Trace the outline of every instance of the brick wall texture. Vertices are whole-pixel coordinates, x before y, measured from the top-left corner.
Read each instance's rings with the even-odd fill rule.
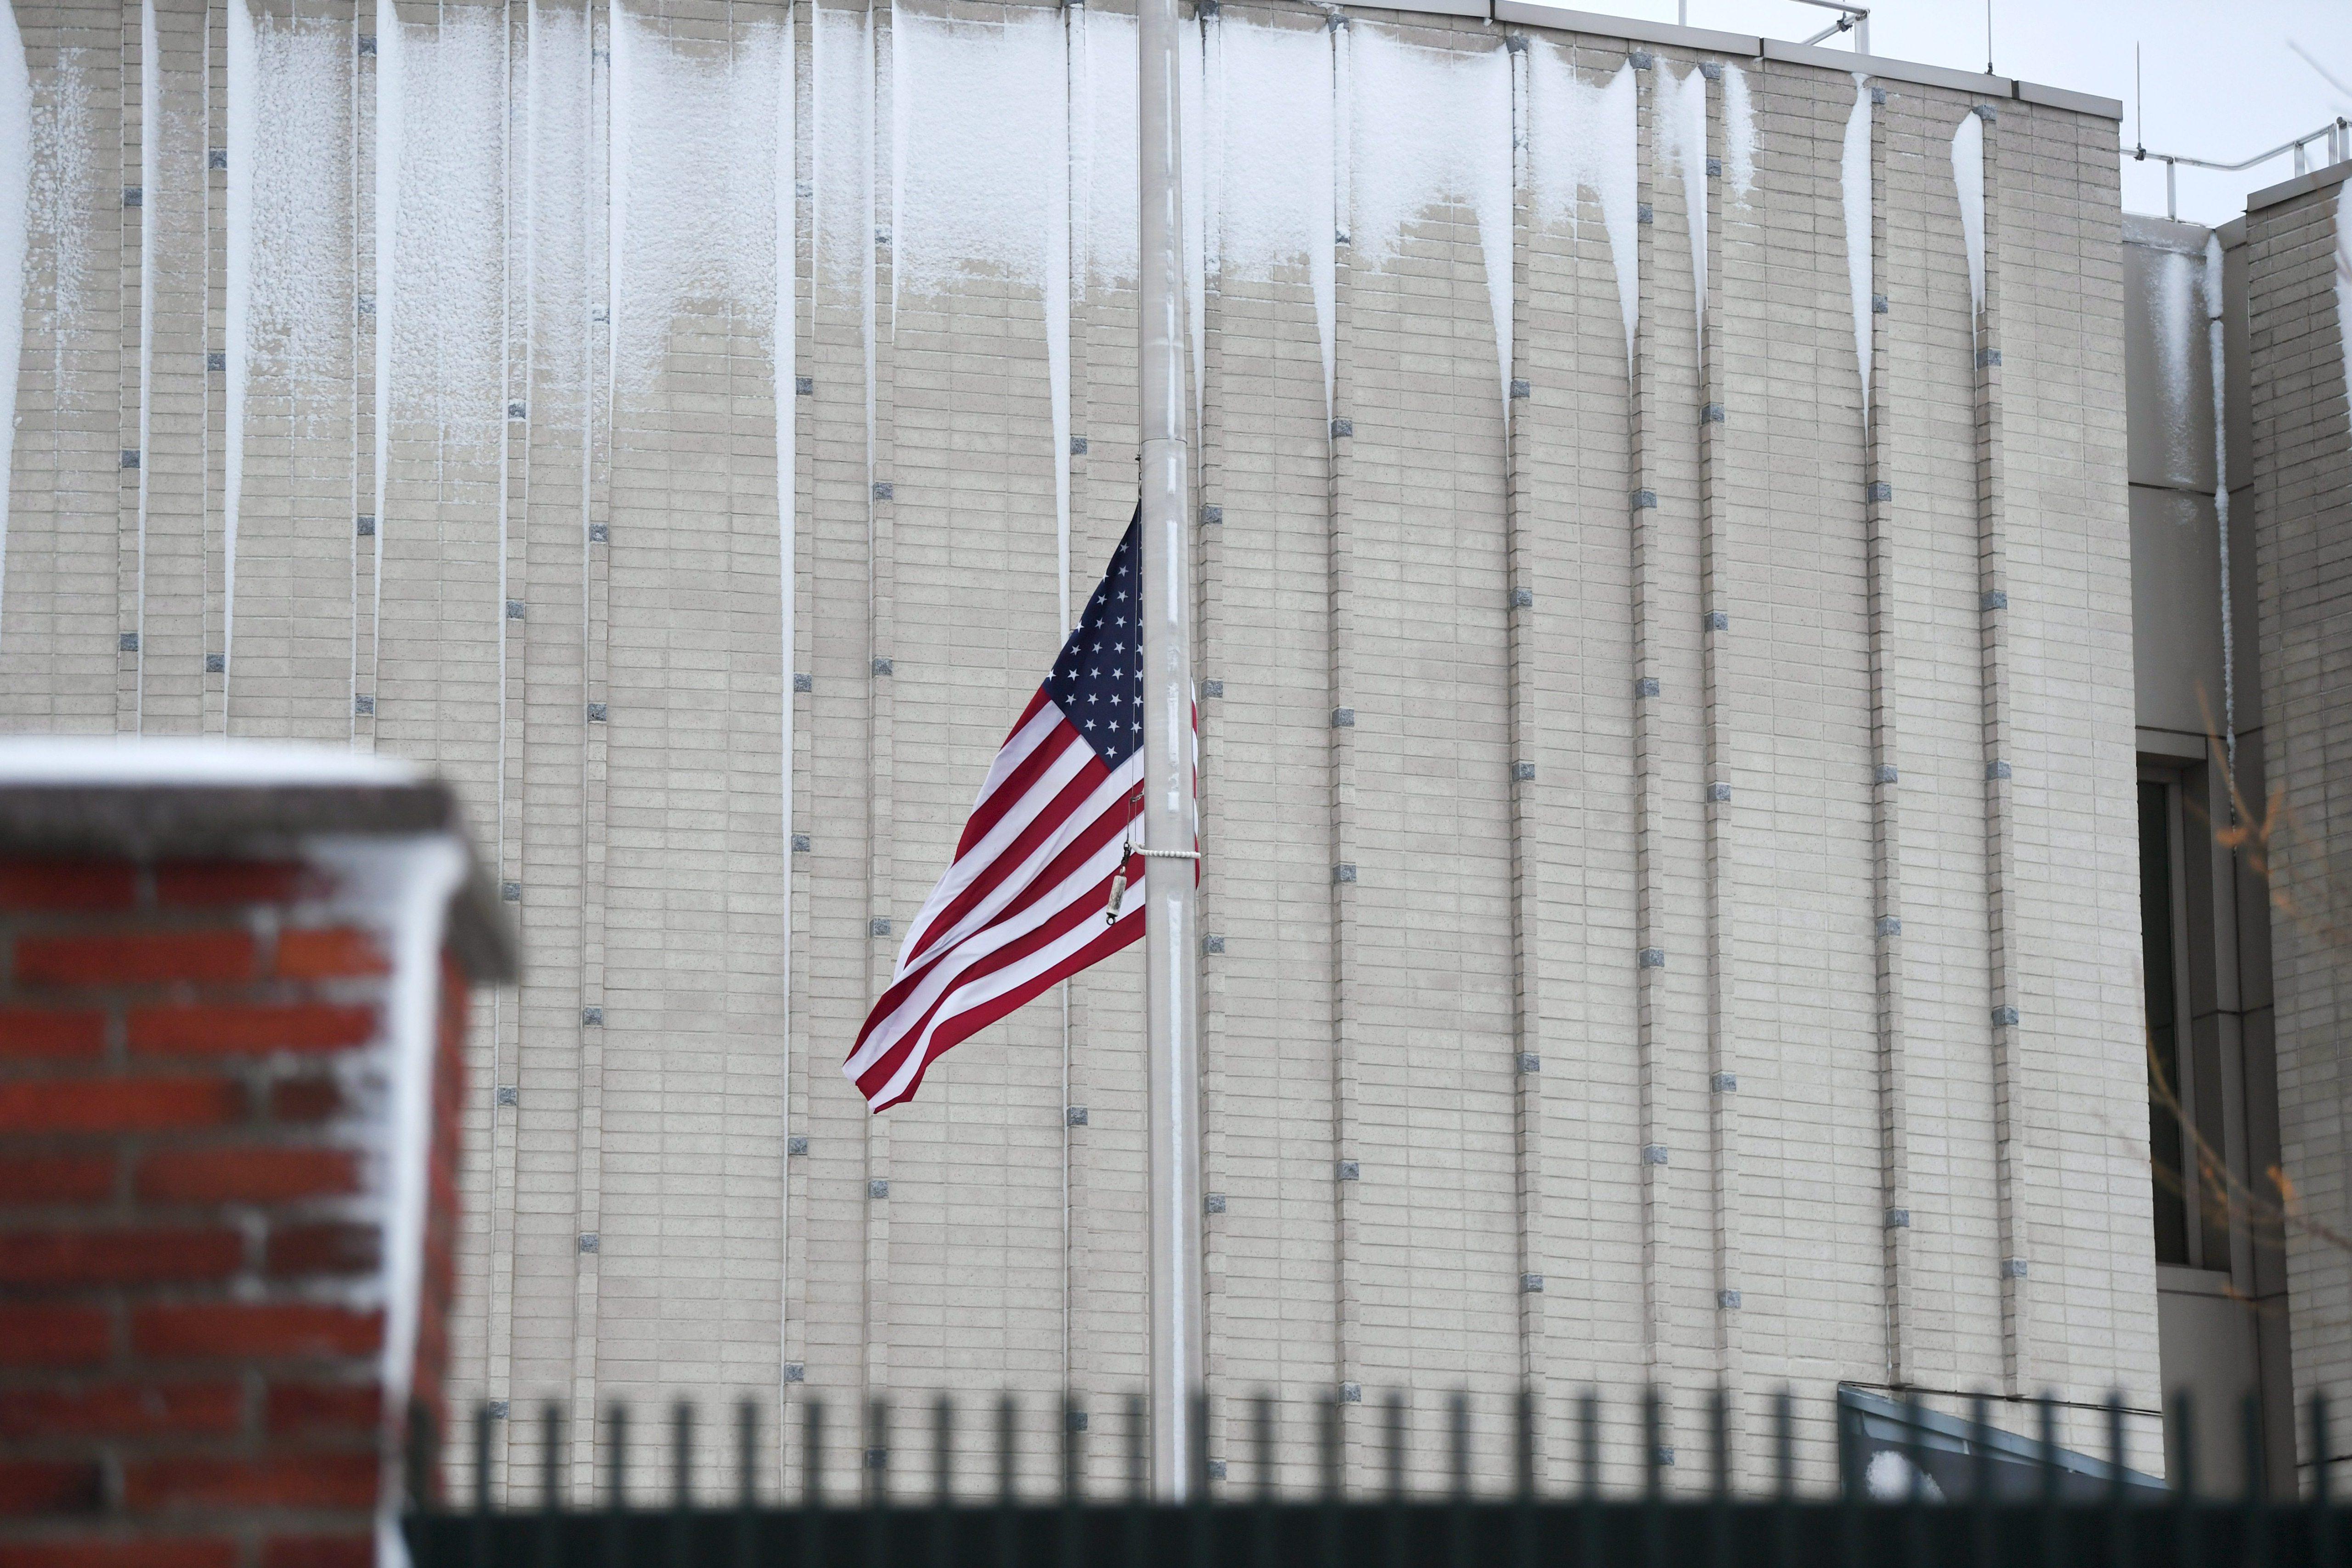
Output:
[[[2352,1364],[2352,1185],[2349,1182],[2344,1032],[2352,997],[2344,974],[2352,887],[2340,848],[2348,825],[2342,781],[2352,760],[2352,721],[2345,703],[2347,596],[2352,579],[2343,541],[2352,534],[2352,413],[2348,413],[2343,309],[2352,294],[2352,249],[2341,184],[2331,184],[2249,215],[2249,315],[2252,359],[2255,516],[2267,801],[2253,803],[2255,844],[2266,859],[2273,907],[2271,929],[2282,1168],[2293,1184],[2285,1243],[2297,1397],[2342,1385]]]
[[[64,1567],[134,1563],[188,1568],[373,1563],[377,1510],[404,1422],[385,1406],[385,1071],[389,964],[376,937],[330,904],[333,888],[290,862],[0,861],[0,1563]],[[454,1269],[456,1134],[465,1032],[463,976],[445,973],[435,1092],[441,1134],[432,1152],[414,1394],[427,1419],[438,1421]]]
[[[1783,1382],[1807,1396],[1803,1462],[1825,1475],[1834,1381],[2154,1404],[2158,1368],[2145,1156],[2115,125],[2005,98],[1984,118],[1987,268],[1977,309],[1952,157],[1970,92],[1530,29],[1524,52],[1486,24],[1232,3],[1186,32],[1199,458],[1203,784],[1209,1331],[1218,1394],[1276,1393],[1286,1430],[1345,1384],[1350,1465],[1371,1474],[1381,1391],[1409,1389],[1432,1474],[1444,1394],[1603,1387],[1614,1451],[1633,1453],[1636,1388],[1658,1380],[1687,1453],[1718,1380],[1748,1415]],[[452,1394],[515,1403],[494,1435],[500,1476],[536,1485],[539,1401],[828,1398],[1023,1390],[1041,1485],[1059,1389],[1106,1414],[1145,1377],[1139,958],[1129,952],[958,1048],[911,1106],[873,1120],[836,1070],[913,913],[945,862],[975,789],[1135,504],[1134,23],[1118,5],[727,4],[263,7],[24,7],[40,134],[0,652],[0,721],[15,728],[288,735],[422,758],[455,782],[522,926],[527,980],[478,1007],[470,1033]],[[596,1424],[570,1422],[562,1479],[581,1498],[604,1485]],[[1108,1418],[1086,1464],[1106,1480],[1123,1464]],[[1234,1399],[1213,1457],[1244,1441]]]

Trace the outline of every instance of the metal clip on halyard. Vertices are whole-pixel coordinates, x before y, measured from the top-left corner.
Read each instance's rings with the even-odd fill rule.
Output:
[[[1156,850],[1138,847],[1129,841],[1123,841],[1119,867],[1111,882],[1108,900],[1104,918],[1107,925],[1116,923],[1129,882],[1125,868],[1130,858],[1138,857],[1200,860],[1200,851]]]

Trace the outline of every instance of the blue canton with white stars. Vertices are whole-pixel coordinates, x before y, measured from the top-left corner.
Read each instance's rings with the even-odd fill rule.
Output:
[[[1138,611],[1140,598],[1139,508],[1077,626],[1071,634],[1045,685],[1048,694],[1108,767],[1116,770],[1142,742],[1142,659]]]

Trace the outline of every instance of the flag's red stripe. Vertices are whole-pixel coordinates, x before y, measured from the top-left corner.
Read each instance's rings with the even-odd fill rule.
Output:
[[[1111,775],[1097,755],[1090,754],[1076,774],[972,879],[946,908],[926,922],[926,939],[919,949],[908,952],[901,968],[911,969],[938,939],[928,933],[947,934],[1012,877],[1022,872],[1030,856],[1065,826]],[[1032,878],[1032,889],[1042,883],[1050,886],[1045,874],[1064,858],[1058,857]],[[1001,921],[1016,906],[1009,906],[995,916]],[[1124,816],[1115,806],[1106,816]]]
[[[925,1060],[902,1090],[890,1100],[871,1107],[877,1113],[912,1098],[921,1083],[929,1065],[952,1046],[1006,1016],[1057,984],[1140,938],[1144,930],[1140,917],[1108,927],[1101,935],[1053,967],[1001,997],[958,1016],[934,1037]]]
[[[966,968],[959,969],[915,1024],[899,1031],[899,1039],[856,1079],[860,1089],[869,1099],[885,1089],[912,1050],[920,1048],[934,1056],[971,1031],[956,1032],[945,1045],[926,1034],[935,1026],[954,1032],[965,1015],[947,1006],[961,989],[1035,954],[1096,915],[1112,876],[1107,875],[1095,887],[1096,900],[1077,899],[1059,907],[1033,931],[975,960]],[[1139,913],[1120,923],[1140,925]],[[1132,858],[1129,864],[1130,877],[1138,870]]]
[[[1029,754],[1003,779],[983,791],[960,839],[954,858],[959,860],[987,836],[1006,811],[1027,793],[1028,788],[1077,737],[1065,717],[1062,722],[1051,728]],[[1042,685],[1021,719],[1007,734],[1007,746],[1052,700]]]
[[[1099,878],[1073,889],[1065,884],[1109,842],[1113,833],[1124,827],[1123,812],[1104,813],[1077,834],[1072,843],[1024,888],[1014,901],[979,931],[934,952],[919,965],[910,963],[876,1005],[849,1055],[854,1060],[876,1028],[887,1022],[940,964],[951,963],[967,944],[987,931],[1007,927],[1043,900],[1058,893],[1068,905],[1088,910],[1103,909],[1115,868]],[[1140,876],[1140,857],[1134,857],[1130,876]]]

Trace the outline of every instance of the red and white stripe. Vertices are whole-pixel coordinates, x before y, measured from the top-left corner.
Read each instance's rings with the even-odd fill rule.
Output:
[[[1042,685],[1000,751],[976,801],[950,865],[912,923],[898,956],[892,983],[874,1006],[843,1068],[877,1113],[913,1096],[930,1063],[952,1046],[1142,934],[1144,856],[1136,852],[1125,865],[1132,893],[1114,922],[1103,920],[1109,890],[1136,811],[1129,800],[1144,781],[1144,756],[1139,747],[1115,771],[1106,766]]]

